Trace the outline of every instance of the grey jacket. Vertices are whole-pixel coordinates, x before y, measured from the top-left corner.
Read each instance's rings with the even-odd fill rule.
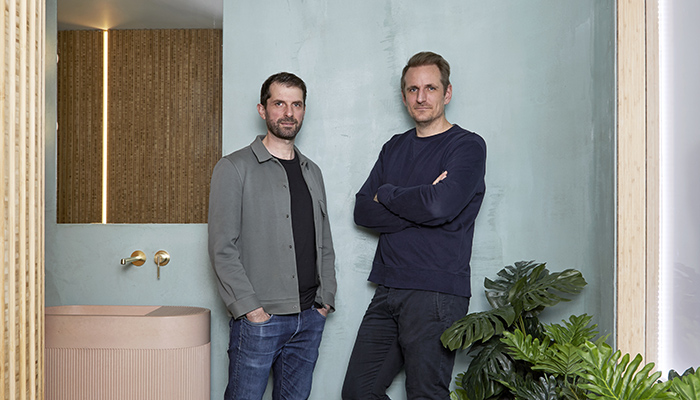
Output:
[[[261,306],[269,314],[291,314],[299,312],[299,297],[293,235],[292,230],[290,197],[286,173],[282,164],[269,153],[262,142],[263,136],[259,136],[250,145],[224,157],[215,166],[211,182],[208,217],[208,243],[210,259],[218,279],[219,292],[232,316],[237,318]],[[302,172],[312,198],[317,252],[316,266],[320,284],[316,296],[316,302],[334,307],[336,285],[334,264],[335,259],[327,210],[325,189],[321,172],[318,166],[295,149],[300,161]]]

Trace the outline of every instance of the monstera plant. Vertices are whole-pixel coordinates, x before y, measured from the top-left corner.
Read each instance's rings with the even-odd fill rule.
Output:
[[[696,370],[693,368],[688,368],[681,377],[673,369],[669,374],[669,380],[671,383],[670,390],[676,394],[679,400],[693,400],[700,399],[700,369]]]
[[[468,349],[473,358],[467,371],[458,375],[456,384],[459,388],[450,394],[453,400],[571,400],[594,399],[619,400],[654,400],[659,399],[700,400],[700,374],[691,368],[681,376],[671,370],[668,382],[659,381],[662,372],[653,372],[654,364],[643,364],[640,354],[630,360],[630,355],[613,350],[597,332],[588,315],[572,316],[561,324],[542,324],[537,317],[544,308],[569,300],[566,296],[579,293],[586,283],[579,271],[571,269],[551,274],[544,265],[531,262],[518,262],[501,270],[496,280],[485,279],[486,296],[493,309],[488,311],[469,314],[445,331],[441,338],[444,345],[451,349]]]
[[[486,297],[492,309],[487,311],[471,313],[456,322],[444,332],[441,338],[443,345],[451,350],[464,349],[473,357],[467,371],[458,375],[456,384],[460,388],[452,395],[462,399],[477,400],[514,398],[503,382],[516,383],[519,387],[541,383],[545,388],[553,382],[539,380],[545,376],[533,374],[530,367],[526,362],[513,358],[502,340],[507,332],[521,331],[525,336],[529,335],[541,342],[545,338],[544,327],[539,318],[539,314],[546,308],[571,299],[568,296],[578,294],[587,283],[580,272],[574,269],[568,269],[562,272],[550,273],[545,264],[532,261],[520,261],[501,270],[495,280],[486,278],[484,283]]]

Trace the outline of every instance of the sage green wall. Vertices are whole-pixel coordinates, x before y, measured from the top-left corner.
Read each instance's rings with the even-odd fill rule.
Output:
[[[453,99],[447,109],[448,120],[480,133],[488,143],[487,194],[476,228],[472,288],[472,311],[488,308],[482,294],[483,280],[508,264],[524,259],[546,261],[551,269],[578,268],[590,283],[583,295],[546,315],[552,322],[583,311],[595,315],[602,331],[611,333],[614,326],[614,219],[615,215],[614,58],[615,11],[609,0],[448,0],[430,3],[414,0],[357,0],[349,3],[314,0],[268,0],[263,2],[224,1],[224,151],[228,153],[249,143],[266,128],[256,112],[260,85],[267,76],[284,69],[299,74],[309,85],[308,111],[297,145],[323,168],[329,199],[329,208],[337,255],[338,311],[328,319],[311,399],[318,400],[338,399],[345,368],[358,325],[374,288],[366,282],[377,236],[356,227],[351,219],[354,195],[365,179],[383,143],[394,134],[412,127],[400,101],[398,86],[401,69],[409,56],[424,49],[439,52],[452,64]],[[150,304],[203,306],[212,309],[212,399],[221,399],[227,377],[228,319],[219,299],[206,253],[206,225],[57,225],[55,209],[56,171],[55,88],[55,0],[48,0],[46,191],[46,305],[83,304]],[[138,269],[119,266],[119,259],[140,248],[150,257],[161,247],[171,252],[172,260],[157,281],[152,261]],[[392,399],[404,399],[401,376],[390,389]],[[466,357],[459,354],[455,374],[467,367]]]
[[[212,346],[218,349],[228,342],[228,321],[221,316],[226,312],[216,290],[215,279],[208,257],[206,224],[56,224],[56,173],[57,151],[56,97],[57,91],[56,75],[57,27],[56,0],[47,0],[46,97],[46,175],[45,306],[84,304],[107,305],[185,305],[203,307],[212,310],[211,336]],[[227,353],[219,351],[212,352],[211,399],[221,399],[227,378]],[[120,259],[128,256],[135,250],[143,250],[148,260],[142,267],[121,266]],[[154,253],[162,248],[171,254],[171,262],[161,270],[161,278],[157,279]],[[156,156],[154,149],[140,149]],[[139,193],[133,193],[132,199],[136,199]]]
[[[352,219],[354,195],[368,175],[382,144],[394,134],[412,127],[400,100],[399,83],[401,69],[410,55],[426,49],[442,54],[452,65],[453,100],[447,107],[448,120],[483,135],[488,145],[487,195],[477,222],[473,260],[473,311],[487,308],[482,289],[483,278],[518,260],[546,261],[551,270],[580,269],[590,284],[578,299],[544,316],[555,322],[573,313],[593,313],[602,331],[612,333],[614,295],[614,20],[614,10],[609,1],[474,1],[360,0],[349,2],[330,2],[322,0],[273,0],[262,2],[237,1],[224,3],[224,150],[225,154],[250,143],[265,128],[255,109],[261,84],[268,75],[283,70],[296,73],[308,83],[307,113],[297,145],[321,166],[325,176],[331,222],[336,245],[338,281],[337,312],[329,318],[316,374],[312,399],[337,399],[356,331],[374,288],[366,282],[377,237],[355,226]],[[401,378],[391,387],[391,398],[404,398]],[[465,357],[460,355],[456,372],[466,367]],[[222,343],[215,351],[225,351]]]

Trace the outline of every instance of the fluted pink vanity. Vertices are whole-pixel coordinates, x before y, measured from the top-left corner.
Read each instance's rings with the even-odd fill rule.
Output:
[[[76,399],[119,400],[145,399],[154,400],[200,399],[208,400],[210,396],[210,309],[195,307],[160,306],[104,306],[82,305],[46,307],[46,400]]]

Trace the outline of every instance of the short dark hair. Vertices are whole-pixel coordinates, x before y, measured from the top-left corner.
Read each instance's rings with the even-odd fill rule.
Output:
[[[267,79],[263,84],[261,88],[260,99],[260,104],[262,104],[265,108],[267,100],[271,97],[270,88],[273,83],[277,83],[289,87],[296,87],[302,90],[304,105],[306,102],[307,91],[306,86],[303,80],[294,74],[286,72],[281,72],[268,77]]]
[[[441,75],[441,83],[445,92],[450,83],[449,77],[450,75],[450,67],[448,62],[440,55],[429,51],[423,51],[425,52],[420,52],[412,56],[408,61],[402,72],[401,81],[401,90],[404,91],[405,87],[405,76],[409,68],[422,66],[433,65],[437,66]]]

